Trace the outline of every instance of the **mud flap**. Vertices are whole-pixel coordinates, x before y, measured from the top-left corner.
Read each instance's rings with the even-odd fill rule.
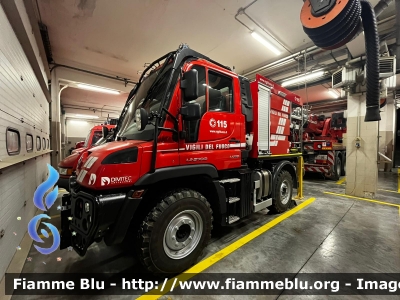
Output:
[[[71,205],[70,194],[64,194],[62,197],[62,201],[61,222],[61,233],[60,250],[64,249],[72,245],[72,237],[71,232],[69,228],[69,222],[71,222],[67,219],[71,216]]]

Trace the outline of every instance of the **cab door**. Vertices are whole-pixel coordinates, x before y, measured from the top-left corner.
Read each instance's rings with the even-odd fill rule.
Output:
[[[235,95],[239,95],[237,92],[239,88],[237,79],[231,76],[215,70],[199,65],[193,65],[192,68],[198,70],[198,98],[192,101],[199,103],[201,108],[201,116],[200,120],[194,121],[183,121],[183,127],[186,134],[186,138],[180,142],[180,165],[197,164],[213,164],[218,170],[226,169],[241,167],[241,148],[245,148],[244,134],[241,134],[243,122],[241,120],[242,115],[239,103],[240,99],[235,99]]]

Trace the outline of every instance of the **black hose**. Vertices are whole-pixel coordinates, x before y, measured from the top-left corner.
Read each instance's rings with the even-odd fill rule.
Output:
[[[379,73],[380,72],[379,65],[379,38],[375,14],[374,10],[369,1],[361,0],[362,12],[362,19],[365,36],[366,60],[366,75],[367,83],[366,106],[365,122],[381,121],[380,112],[380,96]]]
[[[337,5],[343,5],[342,10],[333,19],[328,22],[324,22],[326,16],[315,16],[310,14],[311,2],[307,1],[304,3],[301,15],[304,30],[316,46],[329,50],[335,49],[344,45],[350,41],[364,28],[366,55],[366,74],[367,82],[365,122],[381,121],[380,114],[380,95],[379,72],[379,53],[380,45],[375,12],[369,1],[365,0],[350,0],[346,3],[341,3],[339,0],[331,9]],[[381,13],[384,7],[391,1],[386,0],[384,4],[377,5],[377,12]],[[315,26],[320,22],[321,26]]]

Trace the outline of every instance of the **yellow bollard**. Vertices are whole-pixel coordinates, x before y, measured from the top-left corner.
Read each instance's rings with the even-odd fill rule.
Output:
[[[302,156],[300,156],[299,158],[298,156],[297,169],[298,185],[297,192],[297,196],[293,199],[297,200],[301,200],[304,198],[303,193],[303,184],[304,166],[304,161]]]

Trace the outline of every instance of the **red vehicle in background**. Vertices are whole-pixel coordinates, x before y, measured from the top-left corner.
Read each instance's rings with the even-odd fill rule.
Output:
[[[343,134],[345,134],[347,129],[347,121],[344,115],[344,112],[336,112],[330,117],[326,117],[323,115],[317,115],[309,113],[307,121],[304,126],[303,140],[304,154],[303,152],[305,172],[319,173],[333,180],[338,180],[340,176],[344,176],[346,171],[346,146],[343,142]]]
[[[72,151],[71,155],[67,157],[59,163],[59,172],[60,176],[58,186],[67,190],[69,190],[69,179],[73,173],[76,169],[79,159],[82,155],[84,153],[88,150],[94,147],[102,144],[106,142],[106,138],[103,137],[103,127],[105,127],[111,132],[116,125],[97,125],[92,128],[89,133],[84,142],[83,146]]]

